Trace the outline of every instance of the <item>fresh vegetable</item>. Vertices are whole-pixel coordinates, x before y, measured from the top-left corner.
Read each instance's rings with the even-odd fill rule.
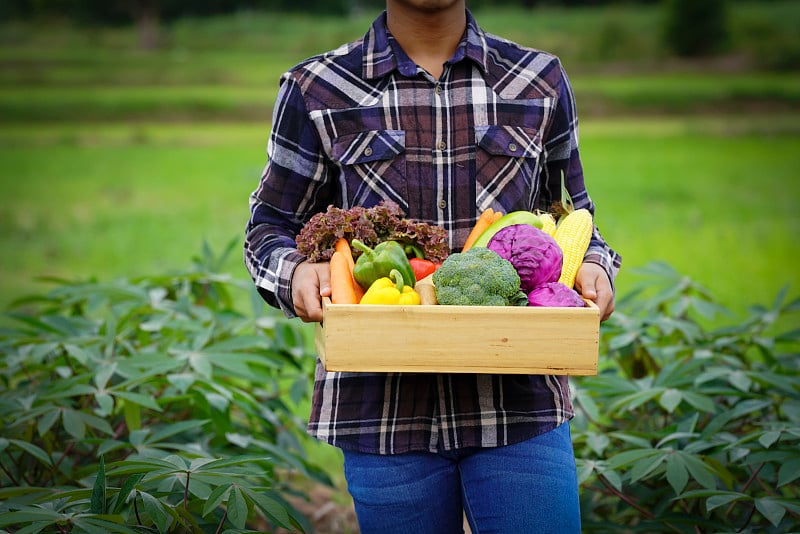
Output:
[[[406,245],[404,248],[415,275],[416,281],[418,281],[433,273],[441,264],[429,260],[424,257],[424,253],[417,245]]]
[[[536,214],[528,211],[515,211],[505,215],[493,223],[478,237],[473,245],[475,247],[486,247],[491,238],[499,231],[505,227],[517,224],[525,224],[540,228],[542,227],[542,222]]]
[[[549,282],[534,289],[528,293],[528,302],[530,306],[545,306],[568,307],[585,307],[585,302],[575,290],[559,282]]]
[[[343,255],[350,266],[351,270],[354,266],[354,259],[352,254],[352,250],[348,241],[344,238],[338,238],[335,243],[334,248],[336,252],[339,252]]]
[[[417,220],[405,218],[399,206],[395,203],[386,201],[370,208],[356,207],[345,209],[329,206],[326,211],[313,215],[301,229],[296,239],[297,251],[306,256],[310,262],[328,261],[335,250],[335,243],[340,238],[345,238],[349,243],[354,237],[372,248],[382,241],[394,240],[404,245],[411,244],[419,246],[424,253],[424,257],[435,262],[441,262],[450,252],[447,231],[442,227]]]
[[[556,228],[556,221],[554,217],[551,213],[548,212],[538,213],[538,216],[542,222],[542,230],[549,235],[553,236],[555,232]]]
[[[563,254],[563,264],[560,277],[558,281],[570,288],[574,287],[576,275],[582,263],[590,242],[593,231],[593,221],[591,213],[586,208],[572,211],[560,219],[554,237]]]
[[[417,281],[421,280],[431,274],[442,265],[439,263],[435,263],[429,260],[422,258],[411,258],[409,262],[414,272],[415,277]]]
[[[403,278],[405,284],[413,288],[416,280],[413,270],[402,245],[395,241],[385,241],[380,243],[373,249],[369,247],[357,239],[353,239],[351,243],[353,248],[359,250],[361,254],[356,261],[353,273],[356,282],[365,288],[369,288],[379,278],[388,277],[392,270],[397,270]]]
[[[488,208],[483,211],[474,225],[463,246],[461,251],[465,252],[471,248],[480,235],[484,233],[493,223],[495,220],[495,213],[492,208]]]
[[[356,295],[355,284],[349,264],[345,255],[338,251],[335,251],[330,260],[330,274],[331,302],[335,304],[355,304],[361,299]]]
[[[420,296],[413,288],[405,284],[403,275],[397,270],[393,268],[388,277],[382,277],[376,280],[368,289],[362,298],[359,304],[409,305],[416,305],[420,304]]]
[[[352,250],[347,240],[343,238],[339,238],[335,244],[335,251],[340,253],[347,261],[355,295],[356,302],[359,302],[364,293],[364,289],[356,281],[353,275],[354,267],[354,259],[352,254]]]
[[[451,254],[432,275],[438,302],[444,305],[481,305],[490,306],[527,305],[527,297],[520,289],[520,278],[513,266],[509,261],[502,258],[495,252],[484,247],[473,247],[465,252]]]
[[[438,301],[432,279],[433,273],[418,280],[414,288],[416,292],[420,295],[420,305],[437,305]]]
[[[501,257],[507,260],[514,266],[521,280],[521,289],[526,293],[543,284],[557,281],[561,273],[562,265],[562,252],[554,238],[546,234],[543,230],[527,224],[516,224],[504,228],[498,231],[489,242],[487,248],[494,251]]]

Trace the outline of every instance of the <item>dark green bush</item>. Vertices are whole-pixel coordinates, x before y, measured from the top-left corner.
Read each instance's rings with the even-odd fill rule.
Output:
[[[800,298],[787,303],[785,292],[779,295],[772,307],[753,306],[747,319],[733,327],[709,328],[720,309],[703,288],[661,264],[653,264],[644,271],[648,278],[642,287],[619,301],[618,310],[603,327],[601,357],[605,364],[598,376],[577,380],[575,438],[582,489],[582,511],[585,532],[787,532],[800,530],[800,369],[800,329],[783,331],[800,310]]]
[[[727,46],[729,37],[727,6],[727,0],[666,0],[666,13],[664,31],[665,40],[669,49],[681,56],[699,56],[710,55],[721,51]]]
[[[0,336],[0,529],[23,532],[236,532],[281,527],[294,531],[309,530],[309,523],[286,502],[288,473],[329,482],[303,455],[304,423],[293,415],[292,406],[308,395],[312,357],[305,349],[304,337],[295,323],[264,311],[263,302],[255,295],[251,317],[235,311],[234,299],[253,293],[252,286],[216,272],[222,260],[207,252],[192,270],[179,274],[110,282],[63,282],[43,297],[27,299],[7,314]]]

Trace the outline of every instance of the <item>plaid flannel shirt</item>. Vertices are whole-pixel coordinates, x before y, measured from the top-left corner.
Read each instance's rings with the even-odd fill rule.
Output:
[[[440,225],[448,231],[452,251],[459,249],[481,211],[489,207],[502,211],[546,209],[561,199],[562,180],[576,208],[596,209],[586,190],[578,150],[577,118],[571,85],[557,57],[484,33],[467,11],[467,27],[459,46],[438,80],[413,63],[386,29],[385,12],[379,16],[362,39],[302,62],[282,76],[268,146],[268,161],[257,189],[251,194],[244,260],[261,295],[271,305],[294,317],[289,284],[295,267],[305,258],[296,251],[295,238],[309,217],[329,207],[372,206],[385,199],[397,202],[409,217]],[[318,362],[308,432],[338,447],[383,454],[511,444],[552,429],[574,416],[566,376],[327,373]],[[585,260],[601,264],[613,282],[622,260],[595,229]],[[360,333],[356,342],[400,343],[404,340],[369,339],[369,333]]]

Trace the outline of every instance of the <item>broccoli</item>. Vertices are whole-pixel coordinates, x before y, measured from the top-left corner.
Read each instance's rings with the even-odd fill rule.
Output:
[[[473,247],[462,253],[454,253],[446,258],[439,269],[434,272],[433,279],[438,302],[444,305],[472,305],[495,306],[522,305],[527,304],[527,298],[520,288],[520,278],[512,264],[490,249],[483,247]]]

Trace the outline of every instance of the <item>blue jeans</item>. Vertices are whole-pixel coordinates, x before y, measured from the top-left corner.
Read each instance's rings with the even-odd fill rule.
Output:
[[[474,448],[436,453],[417,452],[394,455],[381,455],[344,451],[344,469],[349,491],[353,498],[361,534],[422,533],[439,534],[462,533],[463,517],[465,513],[473,534],[503,533],[512,534],[543,533],[567,534],[580,533],[580,511],[576,470],[569,425],[565,423],[551,431],[521,443],[498,448]]]

